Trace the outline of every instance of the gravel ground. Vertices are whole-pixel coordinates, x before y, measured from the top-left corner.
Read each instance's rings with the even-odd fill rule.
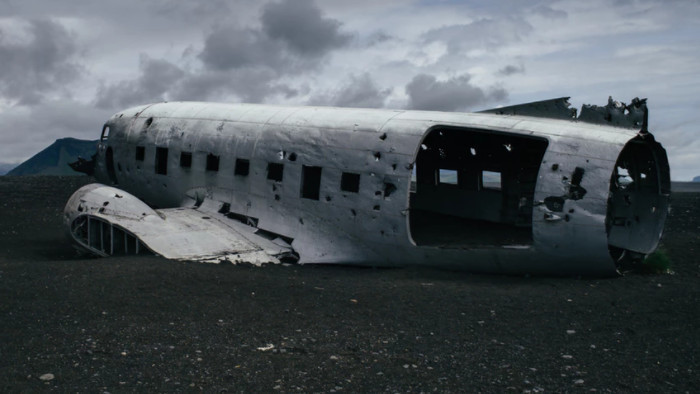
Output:
[[[155,257],[89,259],[77,255],[65,237],[61,221],[63,205],[74,190],[92,179],[84,177],[0,177],[0,392],[60,391],[65,392],[188,391],[323,392],[699,392],[700,288],[698,281],[700,274],[700,193],[675,193],[663,245],[673,263],[674,274],[631,274],[612,279],[487,276],[426,269],[380,269],[316,266],[276,266],[256,267],[174,262]]]

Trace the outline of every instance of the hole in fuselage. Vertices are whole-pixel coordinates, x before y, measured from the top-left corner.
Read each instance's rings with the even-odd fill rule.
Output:
[[[621,152],[615,165],[611,179],[606,219],[606,227],[611,256],[623,266],[634,255],[638,259],[652,252],[658,245],[668,211],[670,190],[670,177],[667,158],[664,150],[653,140],[637,137],[629,142]]]
[[[411,188],[409,208],[410,235],[416,244],[448,248],[493,247],[508,245],[532,245],[532,221],[533,201],[538,172],[548,144],[546,139],[511,134],[452,127],[438,127],[429,132],[418,150],[415,165],[415,178]]]
[[[108,147],[105,153],[105,158],[108,175],[109,179],[110,179],[111,183],[115,185],[118,184],[114,163],[114,155],[112,147]]]

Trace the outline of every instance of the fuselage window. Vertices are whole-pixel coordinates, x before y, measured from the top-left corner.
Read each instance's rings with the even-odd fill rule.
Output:
[[[301,191],[301,197],[304,198],[316,200],[319,200],[321,179],[322,167],[306,166],[302,166]]]
[[[206,164],[206,171],[218,171],[219,169],[219,156],[210,153],[207,155]]]
[[[104,125],[101,136],[101,141],[107,141],[109,137],[110,129],[111,128],[107,125]]]
[[[277,163],[268,163],[267,170],[267,179],[275,181],[280,182],[283,180],[283,172],[284,168],[283,164]]]
[[[501,177],[501,173],[492,171],[482,171],[482,178],[481,176],[482,183],[482,187],[485,189],[498,190],[502,190]]]
[[[449,169],[439,169],[439,183],[442,184],[447,184],[458,185],[458,171]]]
[[[161,147],[157,147],[155,157],[155,174],[167,175],[168,148]]]
[[[249,160],[245,159],[237,159],[236,162],[235,167],[234,174],[238,176],[244,176],[244,177],[249,175],[250,164]]]
[[[135,160],[140,161],[144,161],[145,155],[145,147],[143,146],[136,146],[135,156]]]
[[[359,192],[360,178],[360,174],[343,172],[341,178],[341,183],[340,187],[342,191],[357,193]]]
[[[191,168],[192,162],[192,153],[190,152],[186,152],[182,151],[180,155],[180,167],[185,168]]]

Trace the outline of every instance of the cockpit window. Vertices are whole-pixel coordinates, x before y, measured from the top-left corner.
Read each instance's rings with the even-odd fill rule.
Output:
[[[104,125],[101,136],[101,141],[107,141],[109,137],[110,129],[111,128],[107,125]]]

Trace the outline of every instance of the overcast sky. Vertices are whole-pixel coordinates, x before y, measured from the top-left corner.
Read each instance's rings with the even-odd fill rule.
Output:
[[[570,95],[573,107],[586,103],[605,105],[609,96],[626,103],[636,96],[649,98],[651,130],[668,151],[674,180],[689,180],[700,171],[700,0],[477,1],[439,0],[277,0],[268,2],[248,0],[128,0],[112,1],[78,0],[0,0],[0,163],[22,162],[61,137],[97,139],[103,123],[114,113],[130,106],[159,101],[193,100],[463,111],[470,111]]]

